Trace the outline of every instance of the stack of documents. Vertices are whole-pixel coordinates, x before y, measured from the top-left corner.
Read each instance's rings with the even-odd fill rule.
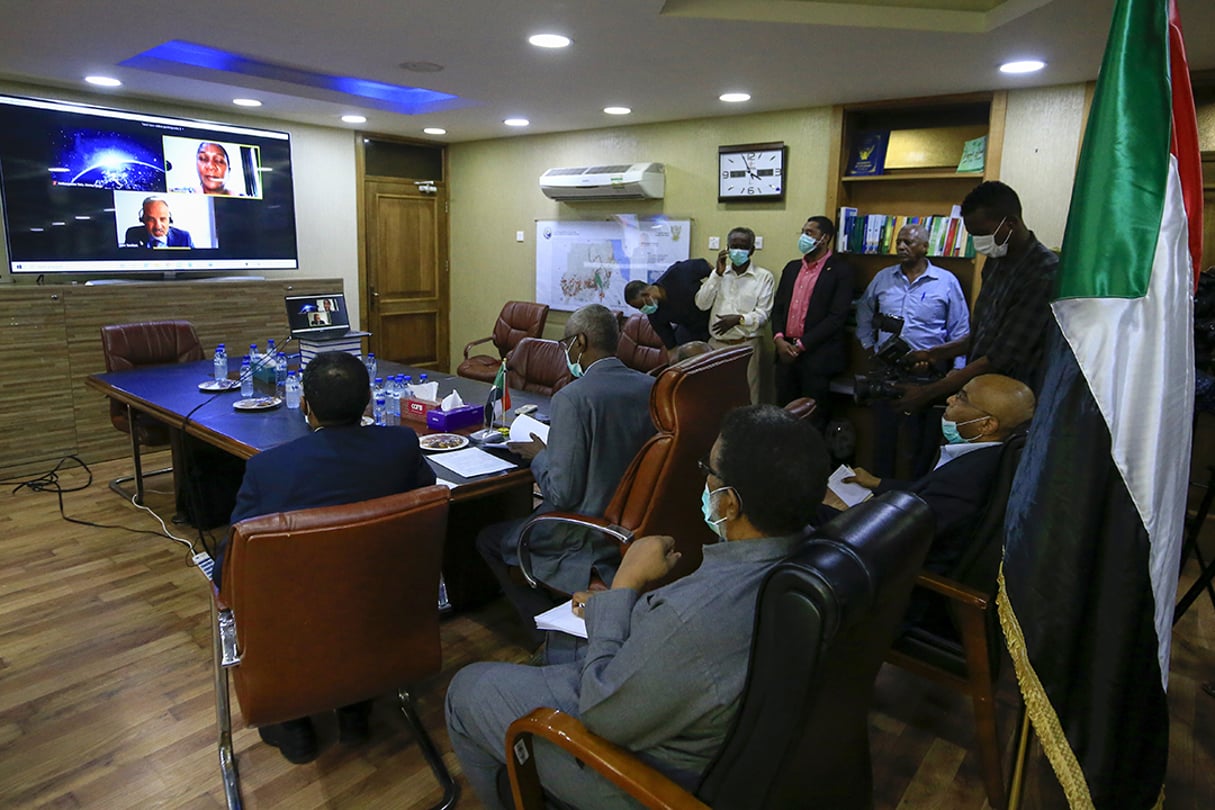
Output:
[[[572,599],[536,616],[535,621],[537,629],[544,631],[559,631],[583,639],[588,637],[584,619],[575,615],[572,610]]]

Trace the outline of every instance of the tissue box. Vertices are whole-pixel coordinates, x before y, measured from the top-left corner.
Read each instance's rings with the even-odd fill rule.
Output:
[[[418,420],[426,420],[428,412],[439,408],[441,402],[416,398],[411,397],[403,401],[401,413],[402,418]]]
[[[426,414],[426,423],[429,428],[440,431],[451,431],[477,424],[483,423],[484,405],[465,405],[449,411],[444,411],[437,408],[430,409]]]

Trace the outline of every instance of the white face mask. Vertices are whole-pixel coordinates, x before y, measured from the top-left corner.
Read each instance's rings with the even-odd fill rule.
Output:
[[[1010,229],[1009,235],[1003,243],[997,245],[995,235],[1005,223],[1006,219],[1005,217],[991,234],[982,236],[976,235],[972,237],[975,250],[980,253],[993,258],[1000,258],[1007,254],[1008,246],[1012,234]]]

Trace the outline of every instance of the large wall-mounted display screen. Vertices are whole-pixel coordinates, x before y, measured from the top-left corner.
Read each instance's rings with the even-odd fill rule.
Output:
[[[290,140],[288,133],[108,109],[72,103],[0,95],[0,191],[10,268],[13,273],[205,272],[245,269],[293,269],[298,267]]]

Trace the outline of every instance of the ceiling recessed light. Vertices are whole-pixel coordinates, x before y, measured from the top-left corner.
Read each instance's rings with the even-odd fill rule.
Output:
[[[85,76],[86,82],[96,86],[105,87],[118,87],[122,85],[121,81],[112,77],[97,75]]]
[[[1002,73],[1015,74],[1032,73],[1040,70],[1045,67],[1045,62],[1038,60],[1021,60],[1007,62],[1001,65],[999,69]]]
[[[536,34],[528,38],[529,43],[536,47],[547,48],[564,48],[570,45],[572,41],[570,38],[559,34]]]
[[[447,130],[443,128],[437,127],[428,127],[423,129],[423,133],[430,135],[443,135],[447,134]]]
[[[610,106],[603,108],[603,113],[611,115],[627,115],[632,112],[631,108],[624,106]]]
[[[719,96],[719,99],[724,102],[733,103],[739,103],[749,101],[751,98],[750,94],[741,92],[732,92],[730,93],[725,93]]]
[[[262,102],[260,100],[249,98],[233,98],[233,104],[243,107],[258,107],[262,106]]]
[[[366,122],[367,120],[365,116],[354,114],[341,115],[341,120],[344,122],[354,124],[361,124]]]
[[[506,118],[503,122],[506,126],[517,127],[524,127],[529,126],[530,122],[527,118]]]

